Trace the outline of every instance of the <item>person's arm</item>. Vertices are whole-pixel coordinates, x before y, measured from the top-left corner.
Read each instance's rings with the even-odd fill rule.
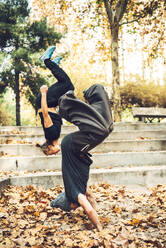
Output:
[[[99,220],[97,213],[90,203],[87,199],[86,196],[80,193],[78,196],[78,201],[79,203],[83,208],[86,213],[93,224],[97,227],[98,231],[101,231],[102,230],[102,226]]]
[[[53,125],[53,123],[48,113],[47,97],[47,95],[48,87],[45,85],[44,85],[40,88],[41,96],[41,108],[44,120],[44,124],[45,128],[47,128]]]
[[[89,187],[87,187],[86,192],[85,194],[88,200],[94,209],[96,210],[96,201],[92,193],[93,192],[91,192]]]

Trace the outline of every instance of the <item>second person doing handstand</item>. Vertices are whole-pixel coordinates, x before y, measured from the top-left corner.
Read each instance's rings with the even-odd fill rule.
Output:
[[[62,57],[57,57],[53,60],[51,60],[53,54],[56,47],[52,46],[53,47],[48,48],[44,54],[40,57],[40,59],[52,73],[53,75],[57,80],[58,81],[49,87],[49,88],[45,85],[44,85],[40,88],[40,92],[37,97],[36,102],[36,107],[38,111],[41,121],[42,126],[43,128],[46,141],[41,147],[43,151],[46,155],[49,155],[56,154],[60,149],[58,141],[61,131],[62,120],[58,113],[58,101],[60,97],[68,91],[70,90],[74,90],[74,87],[70,79],[63,69],[59,67],[60,59],[61,61]]]

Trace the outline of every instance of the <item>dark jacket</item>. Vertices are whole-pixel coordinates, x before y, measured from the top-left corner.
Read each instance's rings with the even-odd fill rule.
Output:
[[[69,91],[65,94],[59,99],[59,115],[63,118],[72,123],[78,127],[80,131],[73,133],[73,142],[78,150],[87,152],[103,141],[111,132],[113,129],[113,120],[108,96],[102,85],[98,84],[91,85],[91,87],[84,91],[84,96],[86,100],[89,104],[86,103],[78,99],[74,96],[74,91]]]

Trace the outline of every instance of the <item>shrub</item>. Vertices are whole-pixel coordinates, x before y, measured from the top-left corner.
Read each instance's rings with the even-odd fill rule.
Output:
[[[159,87],[159,101],[158,105],[161,107],[165,107],[166,109],[166,85],[163,85]]]
[[[124,109],[128,107],[131,108],[132,106],[149,107],[161,106],[162,107],[166,106],[166,85],[165,87],[164,85],[165,89],[164,91],[163,86],[159,85],[157,85],[151,82],[149,83],[143,82],[145,81],[142,81],[135,83],[129,82],[125,84],[125,85],[120,88],[121,100],[122,104],[122,108]]]
[[[3,126],[12,125],[12,118],[11,114],[10,114],[6,111],[6,107],[5,104],[1,103],[3,104],[0,104],[0,125]]]

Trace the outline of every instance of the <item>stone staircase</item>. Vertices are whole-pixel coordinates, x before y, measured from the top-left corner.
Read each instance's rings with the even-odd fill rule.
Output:
[[[113,184],[138,185],[151,186],[158,184],[166,184],[166,123],[150,123],[135,122],[131,123],[114,123],[114,130],[104,142],[91,151],[93,162],[90,173],[90,183],[105,182]],[[53,187],[58,184],[62,184],[61,167],[61,154],[50,156],[45,156],[35,144],[44,142],[43,132],[41,127],[20,127],[0,126],[0,171],[8,171],[19,172],[20,176],[14,176],[10,177],[10,183],[14,185],[22,185],[33,184],[42,186],[46,188]],[[78,129],[74,125],[63,126],[62,130],[61,139],[67,134]]]

